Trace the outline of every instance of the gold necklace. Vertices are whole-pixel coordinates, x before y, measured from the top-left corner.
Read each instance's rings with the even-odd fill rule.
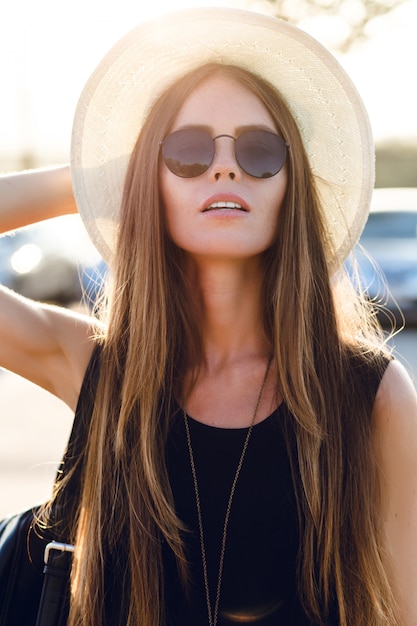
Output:
[[[187,442],[189,452],[191,469],[194,486],[197,512],[199,531],[202,562],[209,626],[217,626],[221,587],[228,526],[232,503],[235,492],[238,479],[252,432],[271,364],[272,358],[270,356],[266,369],[257,400],[254,412],[245,439],[228,500],[223,528],[222,540],[217,584],[216,597],[213,612],[211,605],[208,578],[206,555],[204,537],[201,507],[198,484],[187,413],[183,407],[183,412]],[[184,407],[184,401],[181,405]]]

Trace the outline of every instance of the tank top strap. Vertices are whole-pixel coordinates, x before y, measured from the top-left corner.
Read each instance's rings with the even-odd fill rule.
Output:
[[[102,344],[96,344],[86,370],[80,392],[76,408],[72,427],[68,442],[57,476],[57,481],[74,469],[74,477],[72,477],[69,485],[67,491],[78,493],[80,474],[83,463],[89,428],[99,376],[100,364],[100,358],[102,351]]]

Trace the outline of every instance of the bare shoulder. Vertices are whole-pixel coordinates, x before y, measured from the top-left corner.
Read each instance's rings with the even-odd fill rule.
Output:
[[[412,426],[417,419],[417,393],[412,381],[408,373],[402,364],[397,360],[393,360],[389,364],[381,381],[376,395],[374,408],[375,424],[378,430],[384,431],[387,427],[388,422],[394,421],[390,427],[396,428],[400,431],[408,426]]]
[[[388,366],[383,376],[376,395],[373,414],[376,442],[382,457],[382,461],[384,465],[392,463],[399,471],[402,464],[399,455],[403,455],[404,469],[407,461],[411,461],[417,472],[417,392],[407,371],[399,361],[393,360]]]
[[[32,301],[4,288],[0,288],[0,366],[12,371],[49,391],[67,403],[71,408],[75,408],[85,371],[93,349],[97,332],[97,322],[91,317],[64,308]]]
[[[381,513],[384,542],[383,558],[397,603],[400,623],[406,626],[417,624],[417,544],[417,445],[417,394],[412,381],[404,367],[397,361],[392,361],[388,366],[379,386],[375,401],[373,414],[376,451],[380,473]]]

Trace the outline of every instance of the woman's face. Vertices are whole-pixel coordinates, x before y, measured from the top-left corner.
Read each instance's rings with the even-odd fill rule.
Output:
[[[172,173],[161,159],[160,182],[168,234],[175,244],[196,258],[237,259],[257,256],[270,247],[274,238],[279,212],[285,193],[287,181],[287,173],[285,165],[274,177],[260,179],[252,177],[244,172],[237,163],[234,154],[234,140],[227,137],[216,138],[214,160],[207,171],[195,178],[181,178]],[[226,134],[235,138],[246,129],[260,128],[276,132],[276,127],[270,114],[254,93],[231,78],[220,75],[215,75],[201,83],[184,102],[170,132],[186,128],[206,128],[212,137]],[[227,208],[220,206],[225,202],[234,203]]]

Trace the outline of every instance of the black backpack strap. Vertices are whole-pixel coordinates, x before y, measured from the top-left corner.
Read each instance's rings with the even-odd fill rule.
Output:
[[[69,583],[72,564],[72,554],[74,550],[74,546],[53,541],[46,546],[45,553],[44,579],[36,624],[36,626],[65,626],[67,620],[69,609]]]

